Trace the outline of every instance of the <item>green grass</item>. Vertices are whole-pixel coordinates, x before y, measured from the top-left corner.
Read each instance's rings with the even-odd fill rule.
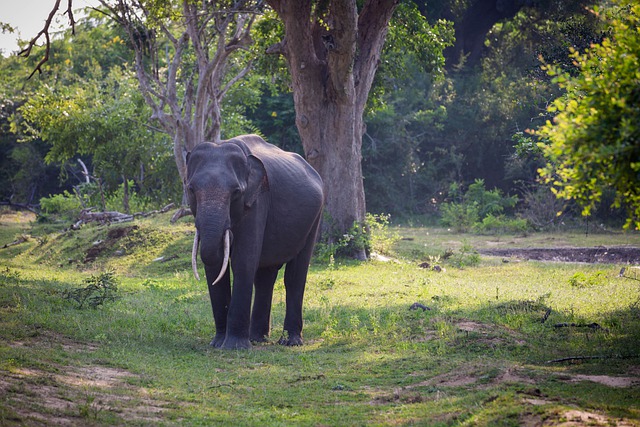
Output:
[[[31,230],[22,222],[2,222],[0,245],[23,233],[33,235],[28,242],[0,251],[0,425],[41,425],[63,420],[77,425],[410,425],[517,425],[539,422],[559,423],[572,409],[603,416],[606,422],[623,418],[632,425],[640,425],[640,389],[636,386],[613,387],[582,379],[581,374],[640,380],[640,286],[638,280],[616,277],[621,266],[525,262],[502,263],[500,259],[480,258],[471,263],[472,249],[499,243],[522,246],[573,244],[580,246],[640,243],[638,234],[589,236],[566,234],[518,236],[487,236],[459,235],[435,228],[397,228],[403,239],[394,249],[394,262],[346,262],[312,265],[305,297],[304,347],[288,348],[271,343],[257,346],[251,351],[220,351],[207,346],[213,335],[213,321],[205,284],[194,280],[190,271],[190,249],[194,227],[188,218],[171,227],[166,214],[148,220],[114,226],[87,226],[76,232],[46,234],[40,225]],[[110,270],[118,282],[118,298],[90,310],[64,298],[65,292],[84,286],[88,278]],[[280,277],[274,297],[272,342],[278,339],[284,321],[284,288]],[[434,260],[449,249],[461,264],[442,259],[442,273],[417,267],[429,256]],[[571,356],[597,356],[601,358],[562,363],[547,362]],[[560,323],[598,324],[601,328],[553,326]],[[87,251],[101,244],[94,260],[85,263]],[[430,309],[408,310],[417,301]],[[130,228],[117,239],[112,229]],[[577,278],[585,277],[586,286],[576,286]],[[169,262],[153,261],[161,256]]]

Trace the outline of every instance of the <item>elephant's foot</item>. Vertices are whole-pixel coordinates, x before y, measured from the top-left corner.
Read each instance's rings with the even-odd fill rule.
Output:
[[[267,343],[269,338],[263,335],[264,336],[251,336],[250,338],[250,342],[255,343]]]
[[[225,340],[225,334],[221,333],[217,333],[213,339],[210,343],[210,346],[216,348],[220,348],[222,347]]]
[[[229,336],[227,336],[221,346],[221,348],[226,349],[251,349],[252,346],[248,338],[240,338]]]
[[[264,343],[268,341],[269,337],[269,333],[259,332],[251,332],[250,335],[250,341],[253,342],[260,343]]]
[[[299,346],[303,345],[303,341],[301,335],[297,334],[288,334],[285,332],[282,336],[278,342],[278,344],[288,346]]]

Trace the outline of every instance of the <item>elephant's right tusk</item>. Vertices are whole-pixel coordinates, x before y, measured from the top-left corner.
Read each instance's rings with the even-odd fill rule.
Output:
[[[199,281],[200,279],[197,269],[197,254],[199,243],[199,233],[197,227],[196,229],[194,239],[194,241],[192,251],[192,267],[195,278]]]
[[[222,267],[220,272],[216,280],[210,285],[212,286],[218,283],[224,275],[227,269],[228,264],[229,260],[230,248],[230,231],[228,228],[225,233],[224,248],[224,258]]]

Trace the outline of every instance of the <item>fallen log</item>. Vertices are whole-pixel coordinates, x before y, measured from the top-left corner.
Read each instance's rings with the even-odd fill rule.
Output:
[[[83,209],[80,213],[78,219],[70,228],[73,230],[79,229],[82,224],[93,222],[97,222],[101,224],[106,224],[119,223],[131,221],[138,217],[147,217],[169,211],[174,205],[172,202],[161,209],[147,212],[139,212],[132,214],[127,214],[116,211],[93,212],[93,208]]]
[[[2,248],[5,249],[9,247],[17,245],[25,242],[29,239],[26,238],[28,237],[22,236],[21,237],[14,241],[3,245]]]

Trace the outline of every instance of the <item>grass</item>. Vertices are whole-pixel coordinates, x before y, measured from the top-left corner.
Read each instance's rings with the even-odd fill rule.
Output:
[[[269,343],[244,352],[215,350],[207,346],[213,335],[213,322],[206,287],[190,274],[190,248],[194,228],[188,218],[171,227],[165,214],[151,219],[120,225],[92,226],[66,233],[3,217],[0,228],[1,245],[25,233],[29,241],[0,251],[0,425],[43,425],[62,421],[79,425],[410,425],[492,425],[553,424],[583,417],[615,425],[620,418],[631,425],[640,425],[640,288],[637,280],[617,276],[621,266],[527,262],[509,262],[478,256],[472,249],[498,244],[528,246],[569,244],[584,245],[640,244],[638,234],[585,236],[568,234],[517,236],[486,236],[460,235],[433,228],[397,228],[403,239],[393,248],[394,261],[348,262],[312,265],[305,297],[304,347],[288,348]],[[118,298],[87,309],[63,297],[107,272],[117,283]],[[284,320],[284,288],[280,277],[274,294],[272,343],[278,339]],[[417,268],[426,258],[441,263],[445,271]],[[562,363],[548,361],[574,356],[601,357]],[[604,379],[628,380],[626,387],[603,385]],[[598,324],[601,328],[553,326],[561,323]],[[409,310],[416,301],[429,309]]]

